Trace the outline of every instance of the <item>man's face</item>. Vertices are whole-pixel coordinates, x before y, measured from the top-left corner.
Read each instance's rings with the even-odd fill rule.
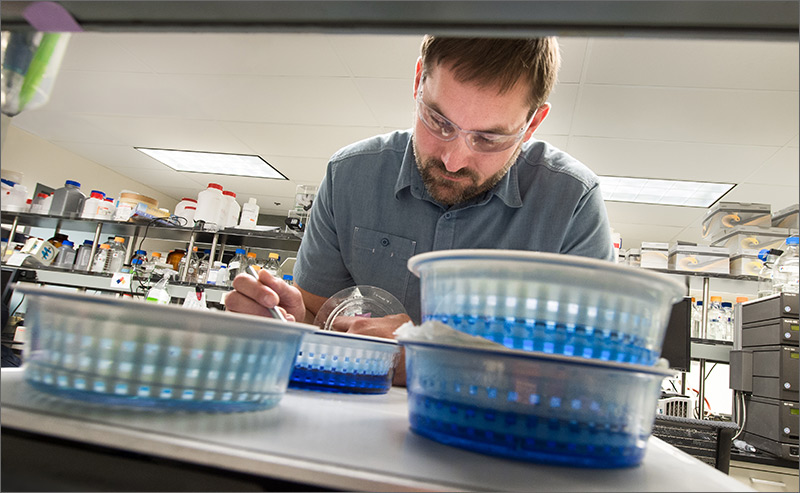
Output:
[[[540,121],[535,117],[524,137],[507,149],[497,152],[478,152],[467,144],[464,133],[460,133],[453,140],[444,141],[434,135],[420,119],[418,110],[414,131],[413,147],[417,164],[428,192],[436,201],[445,205],[459,204],[484,193],[496,185],[506,174],[521,152],[522,142],[528,138]],[[500,134],[518,134],[527,123],[529,107],[526,101],[527,89],[522,83],[502,95],[494,88],[485,88],[458,82],[446,67],[440,66],[426,76],[424,82],[420,81],[418,66],[417,90],[422,83],[422,91],[415,91],[426,106],[445,118],[462,129]]]

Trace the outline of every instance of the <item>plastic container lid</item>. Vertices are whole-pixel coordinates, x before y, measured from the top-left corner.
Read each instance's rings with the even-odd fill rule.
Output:
[[[212,188],[217,189],[221,191],[223,190],[223,187],[221,185],[214,183],[209,183],[208,186],[208,188]]]
[[[114,239],[115,243],[116,242],[124,243],[125,239],[122,237],[116,236]]]
[[[81,186],[79,182],[71,180],[67,180],[65,183],[65,187],[67,185],[71,185],[80,188],[80,186]]]
[[[102,244],[101,244],[99,248],[102,249],[110,249],[110,245],[109,245],[106,243]]]
[[[159,252],[154,252],[153,251],[152,256],[156,258],[160,258],[161,257],[161,253]]]
[[[139,258],[133,258],[131,262],[132,265],[137,265],[142,264],[142,260]]]
[[[722,302],[722,306],[727,308],[728,307],[732,307],[732,303],[730,302]]]
[[[48,196],[48,194],[39,192],[37,195],[38,198],[47,198]]]
[[[69,240],[65,240],[62,242],[62,246],[72,246],[75,244],[71,241]]]
[[[255,252],[250,252],[245,255],[249,258],[256,258],[257,256]]]
[[[800,241],[800,238],[796,236],[791,236],[793,237],[788,237],[786,240],[786,244],[789,245],[798,245]]]
[[[103,192],[93,191],[92,191],[90,195],[91,198],[96,198],[103,199],[104,197],[102,193]]]
[[[279,255],[277,253],[273,252],[270,252],[268,258],[275,258],[275,259],[279,258]]]
[[[736,303],[741,303],[749,301],[749,298],[747,297],[737,297],[736,299]]]
[[[234,199],[236,196],[236,194],[234,192],[230,191],[223,191],[223,195],[232,196]]]
[[[137,250],[136,249],[135,254],[139,254],[146,255],[146,251],[144,250]]]
[[[195,199],[184,197],[180,200],[182,201],[186,201],[190,202],[197,203],[197,200]]]
[[[90,246],[93,245],[93,241],[91,240],[84,240],[83,244],[86,245]]]
[[[246,253],[245,249],[239,248],[238,247],[235,251],[236,254],[244,254]]]
[[[196,210],[196,207],[194,206],[186,206],[185,209],[188,210]]]
[[[91,190],[90,194],[93,195],[96,193],[102,195],[104,197],[105,197],[105,193],[99,190]]]
[[[106,197],[104,200],[109,202],[113,202],[114,200],[114,199],[110,197]]]
[[[712,296],[710,299],[710,301],[715,302],[721,302],[722,300],[723,299],[719,296]]]

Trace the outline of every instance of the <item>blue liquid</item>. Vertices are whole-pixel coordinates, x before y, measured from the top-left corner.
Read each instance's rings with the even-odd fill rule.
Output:
[[[427,315],[422,321],[437,320],[470,335],[483,337],[512,349],[580,357],[625,363],[652,365],[657,361],[660,353],[646,348],[647,341],[641,337],[610,330],[599,330],[579,325],[550,322],[515,317],[469,316],[439,314]]]
[[[296,366],[292,372],[289,383],[289,387],[310,390],[344,393],[379,394],[387,393],[391,385],[392,377],[391,373],[386,375],[377,375],[359,374],[309,369]]]
[[[412,431],[441,443],[486,454],[513,459],[562,465],[601,468],[614,468],[634,466],[640,463],[645,453],[644,445],[648,437],[618,425],[583,422],[568,419],[544,418],[535,415],[496,411],[422,396],[409,394],[409,417]]]

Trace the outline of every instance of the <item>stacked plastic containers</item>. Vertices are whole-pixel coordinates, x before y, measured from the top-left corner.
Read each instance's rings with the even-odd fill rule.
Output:
[[[175,216],[184,218],[186,222],[185,226],[191,227],[194,225],[194,221],[197,209],[198,201],[191,198],[183,197],[176,207],[174,214]]]
[[[672,304],[682,298],[686,288],[677,281],[659,273],[577,256],[502,250],[446,250],[411,257],[407,266],[421,280],[421,314],[423,325],[416,327],[419,333],[401,331],[398,338],[405,349],[410,424],[413,431],[434,440],[483,453],[524,460],[591,467],[629,467],[641,462],[652,427],[663,378],[674,375],[659,358]]]

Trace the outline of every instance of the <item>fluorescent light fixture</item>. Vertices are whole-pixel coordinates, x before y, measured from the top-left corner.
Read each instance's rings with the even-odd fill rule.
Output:
[[[134,147],[139,151],[151,157],[173,169],[180,172],[206,173],[224,175],[254,177],[286,180],[288,179],[258,155],[250,155],[162,149]]]
[[[600,176],[600,186],[604,199],[608,201],[628,202],[706,208],[712,205],[733,188],[736,184],[639,178],[607,176]]]

